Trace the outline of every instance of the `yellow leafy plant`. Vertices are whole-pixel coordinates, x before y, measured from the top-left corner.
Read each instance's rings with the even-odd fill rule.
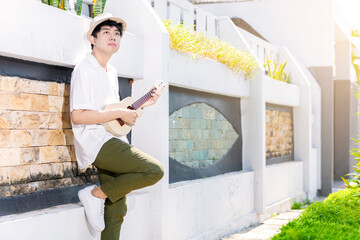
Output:
[[[268,58],[267,58],[264,63],[263,65],[265,69],[268,73],[270,77],[276,80],[288,83],[292,82],[291,81],[291,73],[286,73],[285,70],[284,70],[287,63],[286,61],[282,63],[278,66],[278,63],[273,59],[272,61]],[[271,65],[272,62],[272,66]]]
[[[204,32],[195,32],[192,28],[185,27],[181,24],[174,24],[169,20],[162,20],[169,33],[169,42],[170,48],[176,50],[181,53],[191,54],[193,58],[200,57],[204,57],[212,59],[224,64],[237,73],[243,74],[246,79],[252,79],[254,76],[254,70],[258,67],[258,63],[252,55],[244,50],[238,49],[227,42],[219,40],[218,38],[210,38],[206,36]]]

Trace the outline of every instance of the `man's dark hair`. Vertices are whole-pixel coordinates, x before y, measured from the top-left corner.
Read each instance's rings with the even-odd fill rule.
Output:
[[[95,37],[96,38],[97,38],[97,34],[100,30],[102,26],[111,26],[109,27],[115,26],[120,32],[120,34],[121,38],[123,34],[123,30],[122,23],[119,23],[115,21],[111,20],[107,20],[103,22],[96,26],[91,35]],[[91,49],[93,49],[93,44],[91,44]]]

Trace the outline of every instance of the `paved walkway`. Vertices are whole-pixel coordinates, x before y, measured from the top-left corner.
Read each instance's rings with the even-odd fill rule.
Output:
[[[280,228],[285,225],[292,220],[299,217],[304,210],[305,209],[299,210],[290,210],[285,213],[281,213],[278,215],[267,220],[262,224],[252,227],[243,230],[235,234],[225,237],[220,240],[268,240],[273,236],[280,232]],[[333,193],[344,188],[338,187],[344,184],[338,180],[333,189]],[[327,197],[321,196],[316,196],[312,201],[312,203],[322,201]]]
[[[222,239],[223,240],[265,240],[269,239],[276,234],[280,232],[280,228],[284,225],[285,225],[292,220],[299,217],[300,214],[302,213],[303,209],[299,210],[291,210],[285,213],[282,213],[265,221],[264,223],[254,227],[246,229],[238,233],[229,236]]]

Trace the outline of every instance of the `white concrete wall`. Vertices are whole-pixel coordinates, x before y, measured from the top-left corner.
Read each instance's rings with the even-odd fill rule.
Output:
[[[76,204],[68,204],[46,209],[24,213],[25,214],[17,214],[0,217],[0,239],[5,240],[50,240],[100,240],[100,233],[94,232],[84,216],[84,209],[80,203]],[[143,240],[148,239],[152,230],[149,224],[151,220],[151,216],[148,210],[150,205],[150,199],[149,194],[143,193],[132,193],[128,195],[128,212],[125,217],[125,221],[122,227],[122,232],[121,239]],[[141,232],[135,224],[131,224],[135,222],[141,226]]]
[[[337,2],[335,2],[334,7],[334,21],[333,25],[334,29],[334,69],[335,71],[334,80],[345,80],[356,81],[356,75],[354,78],[352,75],[352,71],[353,67],[351,63],[351,27],[346,21],[341,11],[340,10]]]
[[[345,18],[340,10],[339,3],[335,1],[334,6],[334,21],[333,25],[334,29],[334,48],[335,52],[334,61],[334,67],[335,73],[334,80],[349,80],[353,82],[357,81],[356,75],[354,75],[354,69],[351,62],[351,50],[352,46],[351,39],[351,26],[346,22]]]
[[[352,49],[351,43],[349,38],[347,41],[336,41],[334,46],[335,50],[335,73],[334,80],[351,80],[353,83],[356,79],[351,77],[351,70],[353,67],[351,61],[351,47]]]
[[[85,35],[91,19],[81,17],[45,4],[31,0],[5,1],[0,2],[7,9],[0,14],[0,55],[5,56],[43,63],[69,67],[73,67],[84,57],[86,53],[91,51],[90,44],[85,39]],[[129,31],[123,36],[120,49],[117,55],[110,61],[115,65],[119,76],[138,78],[142,78],[144,66],[143,65],[144,59],[143,55],[144,47],[142,38],[133,34]]]
[[[302,60],[307,67],[314,66],[333,66],[333,39],[334,35],[333,24],[333,5],[332,1],[326,0],[319,0],[315,1],[311,0],[264,0],[262,1],[241,2],[233,3],[205,4],[198,5],[202,8],[218,16],[238,17],[243,19],[247,22],[266,39],[272,43],[279,46],[286,46],[291,52]]]
[[[270,165],[266,167],[266,176],[265,198],[266,206],[268,206],[281,201],[288,198],[296,198],[304,194],[303,181],[303,162],[289,162],[278,164]]]
[[[248,171],[254,171],[255,182],[254,187],[255,196],[254,198],[255,210],[258,214],[260,221],[264,220],[265,215],[265,198],[264,194],[265,182],[266,146],[266,129],[265,116],[266,110],[264,88],[264,81],[265,77],[264,70],[261,68],[256,69],[255,78],[251,81],[250,92],[250,97],[242,99],[241,104],[241,111],[243,146],[243,170]]]
[[[312,126],[311,141],[312,151],[316,151],[316,153],[311,153],[311,164],[310,168],[311,173],[309,174],[311,179],[311,185],[310,189],[321,189],[321,89],[319,85],[307,68],[303,65],[301,61],[296,58],[297,57],[292,56],[296,62],[298,67],[304,75],[308,81],[310,85],[311,93],[311,122]],[[313,165],[316,168],[312,168]],[[313,186],[316,185],[316,188]]]
[[[205,240],[218,239],[228,233],[255,223],[258,221],[254,208],[254,172],[234,172],[208,178],[171,184],[169,189],[168,208],[170,217],[167,225],[171,234],[167,239],[175,240],[192,239],[203,239]]]
[[[287,61],[287,67],[288,71],[292,73],[292,82],[300,87],[300,106],[293,108],[294,128],[294,155],[295,161],[302,161],[304,170],[303,172],[304,176],[303,180],[304,182],[304,188],[306,192],[308,192],[311,197],[316,197],[316,189],[311,189],[310,186],[312,186],[311,181],[315,179],[310,176],[310,168],[312,141],[312,119],[311,90],[311,86],[309,81],[306,77],[301,68],[297,63],[295,59],[292,55],[287,48],[280,48],[279,60],[282,62]]]

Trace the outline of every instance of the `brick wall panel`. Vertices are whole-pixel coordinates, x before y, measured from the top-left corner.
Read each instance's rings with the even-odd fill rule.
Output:
[[[65,136],[65,140],[66,144],[63,145],[74,145],[74,138],[72,130],[68,129],[65,129],[64,132]]]
[[[67,83],[64,87],[64,93],[60,95],[62,96],[67,97],[71,96],[70,95],[70,85],[68,84]]]
[[[30,180],[30,171],[31,165],[22,165],[24,166],[19,166],[3,167],[6,169],[6,173],[9,181],[10,181],[10,184],[21,183],[22,183],[26,182]]]
[[[25,93],[11,92],[0,91],[0,109],[16,110],[35,111],[44,111],[42,112],[49,111],[49,109],[48,96],[44,95],[38,95]]]
[[[49,111],[52,112],[69,112],[69,98],[67,97],[65,98],[61,96],[49,96]]]
[[[9,144],[11,137],[11,131],[7,130],[0,129],[0,148],[3,148],[10,147]]]
[[[72,160],[72,150],[70,146],[47,146],[43,147],[39,147],[40,151],[39,163],[48,163],[67,162],[71,162]]]
[[[71,129],[71,125],[70,114],[68,113],[64,113],[60,115],[60,119],[62,126],[61,124],[61,128],[66,129]]]
[[[32,147],[30,148],[19,148],[20,152],[20,164],[23,165],[30,164],[34,164],[39,163],[40,155],[40,151],[39,147]]]
[[[56,150],[58,153],[58,161],[63,162],[71,162],[72,160],[72,150],[70,146],[56,146]]]
[[[8,186],[1,186],[0,189],[0,196],[3,197],[7,197],[11,196],[11,186],[7,185]],[[1,178],[0,180],[1,182]]]
[[[30,131],[24,130],[10,130],[11,134],[10,136],[10,140],[7,144],[11,147],[28,147],[32,146],[32,136]]]
[[[5,110],[0,110],[0,119],[6,124],[1,128],[6,129],[42,129],[46,128],[55,129],[61,129],[64,124],[62,122],[67,120],[62,115],[58,113],[36,112],[23,111]],[[68,124],[65,126],[69,126]]]
[[[52,163],[50,164],[46,164],[30,165],[30,173],[31,181],[44,180],[52,179],[57,178],[62,178],[64,174],[64,172],[63,167],[61,163]]]
[[[14,77],[0,77],[0,197],[11,196],[25,194],[67,186],[82,185],[91,182],[98,182],[97,169],[91,166],[86,169],[79,171],[76,161],[75,151],[69,111],[69,102],[70,88],[69,84],[32,80]]]
[[[58,95],[59,93],[59,84],[54,82],[47,82],[48,84],[48,93],[46,94],[51,95]]]
[[[33,94],[50,95],[58,95],[64,91],[64,90],[59,89],[58,83],[42,81],[19,78],[17,86],[16,91],[20,92]]]
[[[49,130],[33,130],[29,131],[31,132],[31,146],[47,146],[49,141]]]
[[[14,77],[1,77],[0,75],[0,91],[5,91],[14,92],[16,91],[19,79],[20,78]]]
[[[4,92],[5,91],[0,91],[0,109],[11,109],[11,99],[12,93]]]
[[[2,185],[5,185],[10,183],[7,172],[7,168],[5,167],[0,167],[0,192],[3,187]]]
[[[293,135],[292,116],[290,112],[287,112],[278,110],[274,110],[268,109],[266,112],[266,158],[280,157],[284,156],[291,155],[293,148]]]
[[[39,190],[39,182],[32,182],[28,183],[18,184],[11,185],[9,190],[3,194],[10,196],[15,195],[25,194],[32,193],[33,193]]]
[[[39,95],[24,93],[18,93],[14,92],[16,93],[9,93],[8,96],[11,100],[11,109],[14,110],[18,110],[37,111],[49,111],[48,98],[48,96],[44,95]]]
[[[24,79],[20,78],[19,81],[16,91],[18,92],[27,93],[42,94],[46,94],[47,90],[47,83],[45,82],[33,80]]]
[[[48,145],[66,145],[66,140],[64,130],[49,130],[48,133]]]
[[[20,165],[20,149],[18,148],[1,148],[0,151],[0,167],[11,166],[15,166]]]
[[[57,146],[47,146],[43,147],[40,147],[39,150],[39,163],[43,164],[44,163],[51,163],[58,162],[59,160],[59,155],[57,150]]]

